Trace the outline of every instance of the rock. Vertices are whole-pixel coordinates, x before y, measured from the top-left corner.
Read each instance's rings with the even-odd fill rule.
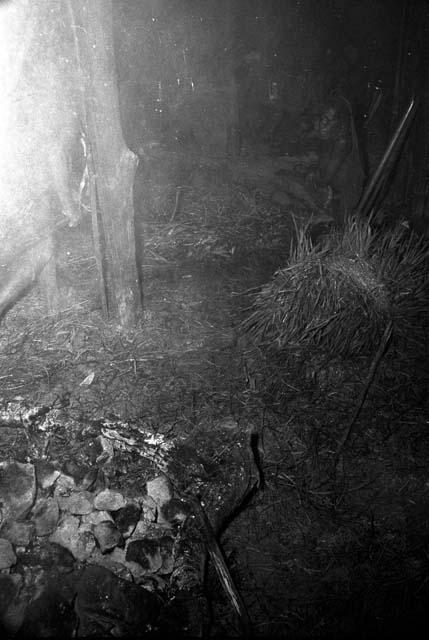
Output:
[[[58,501],[59,505],[61,499],[70,496],[76,488],[75,480],[71,477],[61,473],[56,482],[54,492],[54,496]]]
[[[34,523],[37,536],[44,536],[52,533],[58,524],[59,516],[59,509],[57,501],[53,498],[49,497],[50,498],[42,498],[37,501],[33,511],[33,515],[32,519]]]
[[[139,520],[134,531],[132,535],[132,539],[138,539],[145,538],[148,536],[148,532],[150,527],[147,521],[143,520]]]
[[[147,570],[142,567],[139,563],[132,561],[124,561],[124,565],[130,572],[133,578],[134,582],[138,583],[147,578]]]
[[[93,511],[90,513],[82,516],[81,522],[81,526],[84,525],[89,525],[88,529],[92,531],[92,525],[96,525],[101,522],[108,521],[113,522],[113,518],[108,511]]]
[[[101,554],[111,550],[117,546],[124,546],[124,540],[120,532],[111,521],[103,521],[93,527],[93,534],[100,548]]]
[[[48,489],[53,486],[59,476],[61,472],[57,469],[54,466],[51,462],[43,460],[39,460],[35,462],[35,466],[36,478],[38,486],[43,489]]]
[[[65,598],[58,590],[55,584],[45,586],[42,592],[36,599],[31,601],[28,607],[21,627],[18,633],[18,637],[29,638],[72,638],[77,625],[77,619],[72,602]]]
[[[0,620],[2,619],[8,608],[16,596],[18,592],[22,582],[22,578],[19,574],[9,575],[4,574],[0,574]]]
[[[114,549],[113,553],[109,554],[102,554],[99,549],[95,549],[87,561],[88,564],[92,564],[100,566],[112,572],[117,576],[126,580],[133,581],[134,577],[130,570],[126,565],[125,558],[125,553],[122,549],[122,558],[120,562],[113,558],[113,554],[116,550],[121,551],[120,549]]]
[[[24,518],[33,506],[36,494],[36,489],[35,470],[32,464],[21,463],[13,461],[0,462],[0,492],[2,507],[2,522],[6,522],[13,519],[16,520]]]
[[[151,522],[156,522],[158,509],[154,499],[146,495],[141,501],[142,513],[143,518],[148,522],[153,523]]]
[[[38,555],[38,561],[43,568],[49,570],[53,569],[60,574],[67,574],[73,571],[75,564],[74,558],[71,552],[65,547],[53,542],[44,541],[46,542],[40,547]]]
[[[122,566],[128,572],[131,574],[133,580],[137,583],[142,579],[147,577],[147,571],[139,564],[133,561],[126,561],[126,549],[117,547],[115,547],[111,552],[105,555],[101,554],[100,550],[96,549],[89,560],[91,562],[93,557],[95,559],[94,564],[98,564],[101,566],[106,566],[109,570],[109,567],[102,562],[97,562],[97,558],[100,557],[108,559],[118,565]],[[117,571],[113,572],[119,575]],[[126,577],[121,575],[120,577]]]
[[[172,485],[170,481],[167,476],[163,475],[157,477],[152,480],[146,482],[146,488],[148,496],[153,499],[157,506],[161,506],[171,500],[173,496],[173,490]]]
[[[166,503],[162,505],[159,511],[158,520],[159,524],[169,524],[169,525],[181,523],[186,519],[191,512],[190,506],[182,500],[177,498],[173,498]]]
[[[11,604],[1,619],[1,623],[0,630],[4,633],[3,637],[8,638],[14,638],[21,626],[25,615],[29,598],[23,599],[18,595]]]
[[[94,484],[91,488],[91,490],[95,493],[101,492],[105,489],[109,488],[110,484],[110,481],[103,469],[98,469],[98,471],[96,479]]]
[[[101,435],[96,438],[97,443],[100,447],[101,453],[97,456],[96,461],[99,464],[109,464],[113,460],[114,454],[114,449],[112,441]]]
[[[16,563],[16,556],[12,545],[10,541],[4,538],[0,538],[0,569],[8,569]]]
[[[125,554],[123,557],[123,562],[118,562],[112,558],[112,553],[102,554],[100,549],[95,549],[91,554],[87,561],[87,564],[95,564],[108,570],[115,574],[118,578],[122,578],[125,580],[133,580],[133,576],[130,570],[125,565]]]
[[[77,586],[77,594],[75,606],[79,619],[79,637],[96,636],[111,637],[141,637],[153,627],[159,614],[160,604],[158,598],[150,592],[118,577],[113,573],[100,566],[92,565],[86,567],[83,571]]]
[[[81,465],[77,464],[73,461],[69,461],[64,467],[64,473],[70,476],[74,479],[76,486],[79,490],[100,491],[106,488],[108,484],[108,482],[102,469],[96,466]]]
[[[126,563],[126,550],[123,548],[116,547],[116,548],[112,550],[108,557],[112,559],[114,562],[119,563],[125,565]]]
[[[77,560],[84,561],[90,556],[95,547],[95,540],[91,532],[86,530],[79,530],[79,519],[71,514],[65,518],[55,532],[50,536],[49,541],[60,545],[68,549]]]
[[[122,534],[125,539],[132,535],[140,518],[141,510],[139,506],[133,503],[129,503],[114,513],[114,521],[116,526]]]
[[[72,459],[66,461],[63,467],[63,472],[64,474],[73,478],[76,485],[77,486],[81,487],[82,482],[89,470],[88,466],[77,463]]]
[[[10,521],[6,526],[1,529],[1,533],[2,537],[8,540],[16,547],[22,546],[24,547],[28,545],[32,539],[35,527],[33,522],[24,522]]]
[[[118,492],[109,489],[105,489],[95,496],[94,503],[94,507],[99,510],[116,511],[122,508],[127,504],[122,494]]]
[[[17,631],[21,625],[24,617],[27,601],[25,598],[20,597],[21,588],[23,583],[22,575],[18,574],[12,574],[10,575],[0,574],[0,631],[4,632],[3,637],[14,637]]]
[[[141,538],[143,539],[133,540],[128,544],[126,551],[126,561],[139,563],[138,564],[149,573],[154,573],[160,569],[162,565],[162,559],[158,541],[150,538]]]
[[[162,560],[162,565],[157,573],[164,575],[172,573],[175,564],[173,552],[174,546],[174,539],[170,536],[164,536],[159,539],[159,544],[160,552]]]
[[[91,490],[95,488],[97,484],[99,477],[99,469],[92,467],[86,473],[82,479],[80,483],[80,487],[84,490]],[[106,488],[103,485],[102,489]]]
[[[68,574],[74,569],[75,563],[74,557],[68,549],[56,543],[51,543],[47,538],[41,538],[33,545],[25,550],[19,556],[19,561],[20,565],[32,571],[39,571],[41,568],[45,573],[54,574]]]
[[[74,515],[86,515],[92,512],[94,497],[89,491],[80,491],[71,494],[71,495],[59,498],[58,499],[61,510],[66,511]]]

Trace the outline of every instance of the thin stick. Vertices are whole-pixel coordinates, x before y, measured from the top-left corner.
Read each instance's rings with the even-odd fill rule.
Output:
[[[354,426],[360,414],[379,365],[391,337],[393,325],[392,321],[390,320],[387,325],[382,336],[378,349],[373,359],[367,379],[366,383],[361,393],[359,401],[352,418],[341,440],[335,455],[335,466],[337,465],[340,456],[351,435]]]
[[[242,597],[235,584],[228,568],[223,554],[216,539],[212,526],[199,499],[192,500],[203,527],[208,551],[213,562],[220,581],[223,588],[239,618],[242,625],[245,636],[250,638],[252,635],[251,624],[249,616]]]
[[[173,222],[180,211],[182,198],[183,188],[182,186],[178,186],[177,188],[176,186],[175,203],[174,208],[171,216],[169,222],[171,223]]]

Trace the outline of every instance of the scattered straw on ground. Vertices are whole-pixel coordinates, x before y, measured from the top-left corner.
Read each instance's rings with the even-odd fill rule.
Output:
[[[164,204],[159,203],[154,219],[145,225],[144,235],[145,249],[145,259],[154,262],[181,262],[198,261],[202,264],[215,259],[223,261],[241,257],[249,253],[264,250],[283,252],[293,228],[295,212],[286,214],[274,205],[259,192],[237,187],[213,194],[208,194],[196,189],[187,188],[184,192],[181,208],[173,219],[171,219],[172,203]]]

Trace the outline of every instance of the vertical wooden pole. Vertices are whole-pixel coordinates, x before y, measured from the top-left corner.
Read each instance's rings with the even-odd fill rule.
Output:
[[[100,224],[99,230],[103,240],[95,239],[104,252],[105,275],[107,298],[107,308],[109,317],[117,319],[122,326],[133,326],[141,310],[141,299],[137,272],[132,191],[138,159],[125,145],[121,128],[112,29],[112,5],[110,0],[81,0],[74,3],[76,24],[82,68],[86,77],[87,128],[93,164]]]

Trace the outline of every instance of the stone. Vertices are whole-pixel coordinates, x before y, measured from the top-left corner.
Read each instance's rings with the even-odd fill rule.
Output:
[[[111,558],[114,562],[124,564],[125,566],[126,562],[126,550],[123,548],[115,547],[117,548],[113,549],[111,553],[109,553],[109,558]]]
[[[89,525],[89,530],[92,530],[92,525],[96,525],[101,522],[108,521],[113,522],[113,518],[108,511],[99,511],[95,510],[88,514],[83,515],[81,519],[81,525]]]
[[[71,477],[61,473],[56,482],[53,496],[57,499],[60,505],[60,499],[70,496],[72,492],[76,490],[76,485],[74,479]]]
[[[87,561],[88,564],[94,564],[105,568],[112,572],[117,576],[126,580],[132,581],[134,577],[130,570],[126,565],[125,558],[125,554],[123,550],[122,559],[119,563],[113,556],[113,553],[103,555],[99,549],[95,549]],[[122,551],[119,548],[118,551]]]
[[[147,571],[139,564],[135,562],[126,560],[126,549],[124,548],[115,547],[109,554],[102,556],[104,558],[108,558],[116,564],[121,565],[128,571],[129,571],[134,581],[137,582],[142,578],[147,576]],[[100,556],[102,555],[100,551],[96,550],[93,555],[98,552]],[[102,563],[96,563],[102,565]]]
[[[4,574],[0,574],[0,619],[1,619],[16,596],[18,592],[22,582],[22,577],[18,574],[10,575]]]
[[[17,559],[12,545],[10,541],[4,538],[0,538],[0,570],[4,569],[8,569],[14,565]]]
[[[141,501],[142,515],[143,519],[150,523],[156,522],[157,518],[158,509],[154,499],[146,495]]]
[[[5,635],[2,637],[11,638],[15,638],[22,624],[27,608],[29,597],[25,599],[18,595],[13,601],[1,619],[2,628],[1,629]]]
[[[0,574],[0,629],[4,635],[3,637],[14,637],[17,631],[21,625],[23,620],[28,599],[21,597],[21,590],[23,583],[23,577],[19,574]]]
[[[175,564],[173,551],[174,549],[174,539],[170,536],[162,536],[159,540],[159,544],[160,552],[162,560],[162,565],[159,570],[158,573],[162,575],[166,575],[172,573]]]
[[[126,551],[126,561],[131,562],[135,562],[142,566],[143,569],[150,573],[154,573],[160,569],[162,565],[162,559],[158,541],[150,538],[143,538],[136,540],[132,540],[128,545]]]
[[[47,570],[53,569],[60,574],[67,574],[73,571],[75,564],[74,558],[71,552],[63,546],[46,540],[40,547],[38,555],[38,561],[43,568]]]
[[[99,510],[116,511],[122,508],[127,504],[122,494],[118,492],[109,489],[105,489],[95,496],[94,501],[94,508]]]
[[[33,537],[35,526],[34,528],[34,523],[25,521],[21,522],[15,521],[13,520],[6,524],[1,530],[2,537],[10,541],[15,547],[28,546]]]
[[[48,489],[53,486],[60,475],[61,474],[60,470],[56,469],[52,463],[48,461],[43,460],[39,460],[35,462],[35,466],[36,478],[38,486],[43,489]]]
[[[101,637],[141,637],[153,628],[160,611],[160,601],[154,594],[145,589],[118,577],[112,572],[100,566],[90,565],[83,570],[77,586],[77,596],[75,602],[75,607],[79,620],[79,637],[89,637],[94,636]]]
[[[110,521],[103,521],[93,527],[93,534],[99,546],[101,553],[105,553],[111,550],[117,546],[124,546],[124,540],[120,532],[116,527],[115,524]]]
[[[25,615],[22,625],[18,632],[18,637],[27,638],[71,638],[77,626],[77,618],[72,601],[66,599],[58,589],[55,584],[48,584],[43,589],[40,595],[29,603]]]
[[[74,515],[86,515],[92,512],[94,497],[89,491],[79,491],[70,494],[70,495],[59,498],[58,497],[59,505],[62,511],[66,511]]]
[[[72,459],[66,461],[63,467],[63,473],[73,478],[77,487],[82,488],[82,483],[83,479],[89,471],[89,467],[87,465],[83,465],[76,462]]]
[[[133,533],[131,537],[133,539],[138,539],[145,538],[148,536],[148,532],[150,528],[150,524],[147,521],[143,520],[139,520]]]
[[[59,517],[59,509],[57,500],[51,497],[46,498],[42,498],[37,501],[33,511],[32,517],[35,527],[36,536],[45,536],[53,532],[58,523]]]
[[[60,545],[68,549],[77,560],[84,561],[90,556],[96,545],[95,540],[91,532],[87,530],[79,530],[79,520],[75,515],[66,516],[54,533],[50,536],[49,541]]]
[[[101,435],[96,438],[97,443],[100,447],[101,453],[97,456],[96,461],[97,464],[109,464],[113,460],[114,456],[114,447],[112,441]]]
[[[43,571],[46,574],[67,574],[73,571],[75,564],[75,559],[69,550],[62,546],[56,543],[52,543],[45,537],[36,540],[35,544],[25,549],[19,555],[19,565],[31,573]]]
[[[166,524],[170,525],[183,523],[191,512],[189,505],[184,501],[178,498],[173,498],[160,507],[158,518],[158,522],[161,524]]]
[[[147,495],[152,498],[155,503],[159,507],[171,500],[173,496],[173,488],[171,482],[166,475],[161,475],[151,480],[147,481],[146,484]]]
[[[99,469],[95,467],[91,467],[85,474],[80,483],[80,487],[84,490],[91,490],[95,488],[98,480],[99,474]],[[104,485],[102,488],[105,489]]]
[[[139,506],[133,503],[129,503],[114,513],[114,521],[116,526],[124,538],[130,537],[134,531],[140,518],[141,510]]]
[[[105,489],[109,488],[110,484],[110,480],[103,469],[98,469],[98,471],[95,482],[90,488],[94,493],[98,493]]]
[[[36,488],[35,469],[32,464],[20,463],[13,460],[12,461],[0,462],[0,501],[2,504],[2,523],[6,522],[10,520],[18,520],[26,516],[33,506],[36,494]]]
[[[124,565],[130,572],[133,578],[134,582],[138,583],[142,580],[146,578],[148,574],[147,570],[142,567],[139,563],[132,561],[124,561]]]

